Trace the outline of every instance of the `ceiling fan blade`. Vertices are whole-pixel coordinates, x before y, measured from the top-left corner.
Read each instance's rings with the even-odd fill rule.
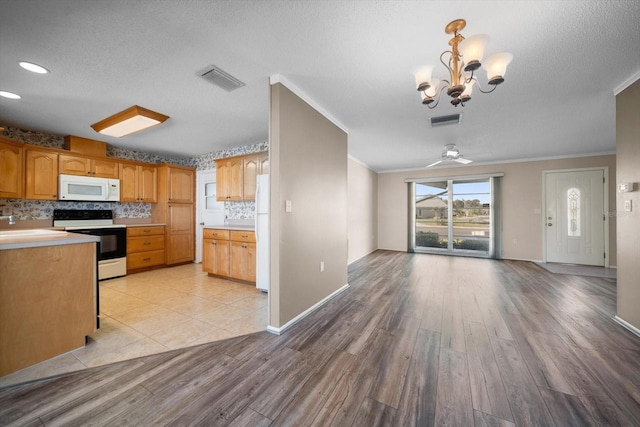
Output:
[[[442,160],[439,160],[427,166],[426,167],[428,168],[439,164],[443,162]]]
[[[460,163],[463,164],[468,164],[473,162],[473,161],[468,159],[462,158],[457,158],[459,159],[455,159],[455,161]]]

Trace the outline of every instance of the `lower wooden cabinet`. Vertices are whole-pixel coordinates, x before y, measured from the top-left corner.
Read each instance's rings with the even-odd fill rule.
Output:
[[[254,232],[240,231],[231,231],[230,236],[230,277],[240,280],[252,282],[256,282],[256,245]]]
[[[142,227],[127,227],[127,272],[130,273],[138,271],[142,271],[154,268],[165,266],[165,237],[164,226],[146,226]]]
[[[213,230],[205,229],[203,235],[203,271],[212,274],[222,276],[229,276],[229,251],[230,247],[228,238],[229,234],[228,230]]]
[[[205,229],[203,235],[203,271],[211,274],[243,281],[255,283],[256,279],[256,252],[255,233],[252,231],[246,231],[211,229]]]

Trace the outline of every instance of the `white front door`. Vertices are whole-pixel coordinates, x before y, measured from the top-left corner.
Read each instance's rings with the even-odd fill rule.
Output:
[[[224,203],[216,201],[216,174],[215,170],[197,171],[197,214],[198,224],[196,228],[196,263],[202,262],[202,249],[203,229],[204,225],[220,225],[224,223]]]
[[[605,266],[605,232],[604,169],[596,170],[545,172],[546,212],[545,220],[546,262],[553,262],[601,266]]]

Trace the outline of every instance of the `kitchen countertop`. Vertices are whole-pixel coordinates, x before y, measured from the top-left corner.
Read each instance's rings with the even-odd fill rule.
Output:
[[[231,224],[223,225],[225,224],[221,224],[219,225],[204,225],[204,227],[202,228],[209,229],[217,229],[228,230],[249,231],[254,231],[256,226],[252,225],[235,225]]]
[[[63,245],[96,242],[101,241],[98,236],[87,235],[76,233],[71,233],[63,231],[45,230],[41,229],[35,230],[26,230],[22,230],[0,231],[0,250],[20,249],[25,248],[39,247]],[[42,234],[25,234],[25,232],[39,232]]]
[[[128,228],[141,227],[163,226],[167,225],[164,223],[146,223],[144,224],[126,224],[127,229]]]

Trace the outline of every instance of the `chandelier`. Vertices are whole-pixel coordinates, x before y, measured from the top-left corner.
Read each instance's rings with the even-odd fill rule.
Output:
[[[452,50],[443,52],[440,56],[440,61],[447,69],[449,73],[449,80],[440,81],[432,76],[433,66],[422,67],[415,75],[417,89],[421,94],[422,103],[431,109],[435,108],[439,102],[441,92],[446,89],[446,93],[451,97],[450,103],[456,107],[459,105],[463,106],[470,100],[474,84],[477,84],[478,89],[483,93],[491,93],[503,82],[507,65],[513,60],[513,55],[509,53],[496,53],[482,63],[485,45],[489,39],[487,35],[480,34],[465,38],[459,32],[466,27],[466,20],[458,19],[449,23],[445,28],[445,33],[454,35],[449,42]],[[483,90],[474,74],[481,66],[486,70],[490,90]],[[448,53],[448,63],[444,61]]]

